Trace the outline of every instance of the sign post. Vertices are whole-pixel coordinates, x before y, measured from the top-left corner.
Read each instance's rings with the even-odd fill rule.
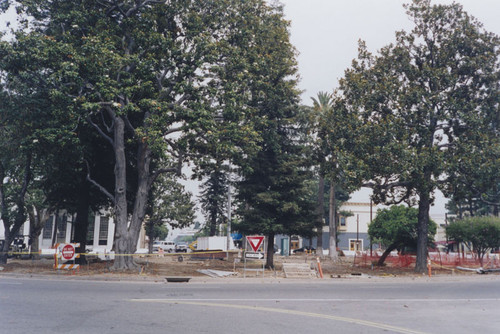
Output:
[[[253,270],[254,271],[258,271],[262,270],[262,274],[264,278],[265,266],[265,236],[246,236],[246,242],[244,254],[244,277],[246,277],[246,271],[252,270],[252,269],[247,269],[246,265],[247,263],[247,258],[259,260],[263,259],[262,264],[262,269]],[[253,252],[247,252],[247,245],[249,245]]]
[[[54,254],[55,260],[54,269],[79,269],[79,264],[59,264],[58,260],[60,257],[62,261],[73,261],[81,255],[76,253],[76,249],[81,244],[77,243],[68,243],[66,244],[56,244],[55,247],[55,256]]]

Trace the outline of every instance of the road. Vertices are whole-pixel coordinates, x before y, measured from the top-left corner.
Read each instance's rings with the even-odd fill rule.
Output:
[[[243,283],[230,284],[235,280],[216,280],[212,283],[201,284],[195,283],[132,282],[100,281],[49,278],[20,278],[0,277],[0,333],[182,333],[390,333],[492,333],[500,331],[500,276],[489,275],[471,279],[451,281],[439,280],[330,280],[305,282]]]

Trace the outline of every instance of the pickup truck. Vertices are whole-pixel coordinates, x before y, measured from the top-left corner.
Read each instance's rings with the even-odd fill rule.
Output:
[[[188,247],[189,246],[185,243],[179,243],[175,245],[175,250],[178,254],[178,252],[183,252],[187,253]]]

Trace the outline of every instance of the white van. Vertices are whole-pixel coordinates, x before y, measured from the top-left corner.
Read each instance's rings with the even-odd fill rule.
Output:
[[[172,241],[154,241],[153,246],[153,252],[159,252],[157,251],[161,248],[164,252],[174,252],[175,250],[175,243]]]

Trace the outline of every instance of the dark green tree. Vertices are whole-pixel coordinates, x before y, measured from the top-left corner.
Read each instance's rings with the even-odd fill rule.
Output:
[[[498,95],[499,41],[497,37],[483,30],[481,24],[465,12],[460,4],[442,5],[431,5],[429,0],[415,0],[406,6],[408,15],[415,25],[411,32],[400,31],[396,33],[396,42],[381,49],[376,56],[368,52],[363,42],[360,43],[359,55],[341,81],[341,89],[349,109],[358,112],[365,126],[359,145],[365,165],[369,167],[371,182],[366,183],[374,189],[374,199],[376,203],[397,204],[403,202],[418,203],[419,216],[416,272],[425,272],[426,266],[429,224],[429,209],[433,202],[434,189],[440,187],[444,190],[447,179],[468,156],[485,148],[477,138],[487,139],[490,132],[492,114],[497,115]]]
[[[18,43],[0,42],[0,211],[5,233],[5,240],[0,257],[0,263],[7,263],[7,251],[10,245],[19,232],[20,228],[28,219],[28,210],[27,206],[28,192],[36,175],[35,169],[39,166],[41,155],[39,149],[39,130],[49,118],[50,102],[46,97],[48,91],[38,77],[40,73],[40,62],[43,62],[44,57],[38,54],[31,55],[25,53],[22,46],[25,43],[33,45],[31,40],[22,40]],[[33,67],[34,71],[26,70]]]
[[[480,265],[483,266],[483,260],[486,253],[492,249],[500,247],[500,218],[484,216],[482,217],[471,217],[455,221],[448,225],[446,229],[446,234],[448,239],[460,243],[465,243],[476,255],[480,262]]]
[[[217,161],[214,166],[214,170],[209,175],[207,179],[202,183],[201,188],[200,200],[202,209],[205,214],[206,222],[210,236],[215,236],[220,225],[226,221],[228,200],[228,177],[227,166],[223,166],[221,161]]]
[[[279,233],[306,235],[312,235],[314,224],[314,207],[307,183],[311,178],[309,163],[305,155],[302,130],[297,119],[299,114],[298,99],[298,91],[296,87],[296,78],[297,68],[295,60],[295,52],[289,41],[288,23],[283,20],[282,8],[276,7],[273,15],[267,17],[254,26],[261,39],[260,49],[253,51],[263,56],[254,59],[258,64],[249,75],[260,79],[251,82],[249,89],[252,98],[249,105],[255,110],[255,127],[262,137],[258,152],[248,157],[245,164],[239,160],[242,180],[238,185],[239,214],[242,222],[236,226],[240,232],[265,234],[267,238],[267,252],[266,267],[273,267],[274,243],[274,236]]]
[[[368,233],[372,242],[378,242],[385,246],[385,250],[378,262],[379,267],[383,264],[388,255],[394,250],[398,250],[398,252],[403,253],[407,250],[415,250],[417,246],[418,234],[418,210],[413,208],[402,205],[397,206],[393,206],[388,209],[377,210],[376,218],[369,224]],[[434,236],[438,226],[431,220],[430,220],[428,238],[429,245],[432,245]]]
[[[34,210],[48,215],[60,208],[71,214],[77,213],[75,222],[74,237],[72,241],[80,243],[79,253],[85,253],[88,219],[88,213],[109,206],[109,201],[97,188],[92,188],[86,179],[88,173],[85,160],[98,172],[94,177],[111,189],[113,185],[103,180],[112,180],[112,171],[106,165],[112,166],[108,158],[112,151],[97,141],[96,136],[89,127],[79,121],[79,116],[73,105],[73,98],[56,92],[48,74],[52,71],[48,68],[51,63],[67,56],[66,50],[60,50],[54,40],[36,33],[27,34],[17,31],[15,41],[2,43],[2,58],[1,67],[5,77],[5,83],[11,103],[13,113],[18,113],[17,108],[28,100],[37,121],[29,123],[31,128],[32,148],[38,157],[36,164],[32,166],[33,181],[28,190],[30,197],[30,221],[35,224],[31,227],[30,238],[33,242],[41,227],[39,219],[32,216]],[[84,262],[83,256],[77,260]],[[7,113],[7,109],[2,110]]]

